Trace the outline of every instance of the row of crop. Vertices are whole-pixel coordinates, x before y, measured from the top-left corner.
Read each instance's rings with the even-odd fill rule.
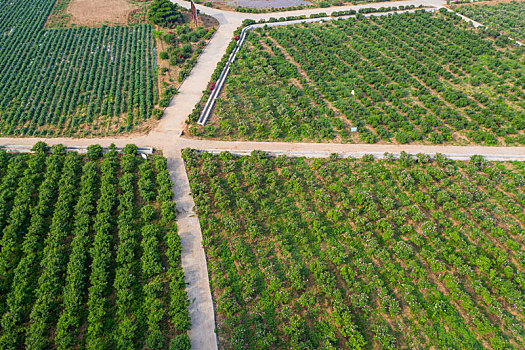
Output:
[[[296,346],[322,343],[337,346],[346,332],[340,328],[353,322],[361,330],[366,341],[381,347],[428,347],[437,344],[470,348],[480,346],[482,339],[495,348],[519,348],[523,345],[522,293],[520,289],[525,282],[522,258],[519,253],[524,230],[522,222],[524,200],[520,195],[525,168],[518,164],[492,165],[475,156],[470,162],[453,162],[438,156],[435,163],[421,154],[415,163],[410,156],[379,162],[362,161],[269,159],[259,155],[241,158],[184,152],[191,185],[200,215],[217,310],[227,321],[218,323],[220,341],[250,347],[279,348],[283,339]],[[328,317],[323,307],[322,293],[327,293],[330,300],[337,300],[339,291],[342,303],[329,308],[336,313]],[[507,200],[514,201],[512,213],[505,208]],[[350,317],[336,314],[347,307]],[[268,311],[280,309],[279,316]]]
[[[2,237],[0,243],[0,289],[2,296],[0,300],[0,310],[4,311],[5,297],[10,288],[13,276],[14,270],[20,258],[20,245],[23,235],[27,229],[28,221],[34,200],[34,194],[38,188],[39,184],[42,180],[42,174],[45,163],[45,155],[41,153],[32,156],[28,161],[27,167],[24,171],[15,195],[13,192],[13,201],[9,216],[6,221],[6,225],[2,231]]]
[[[2,182],[0,186],[0,197],[3,204],[0,208],[0,230],[4,231],[3,230],[7,222],[9,213],[12,206],[12,201],[15,196],[16,191],[20,178],[20,174],[23,173],[26,166],[26,160],[22,157],[13,157],[9,159],[6,171],[5,169],[5,174],[2,178]]]
[[[135,177],[136,161],[135,156],[126,154],[121,158],[121,173],[119,181],[119,185],[121,189],[119,196],[119,202],[118,233],[119,241],[116,253],[116,261],[117,265],[115,273],[115,280],[113,285],[116,292],[115,309],[115,328],[113,336],[113,340],[115,345],[120,348],[133,348],[133,344],[135,343],[139,326],[137,322],[138,304],[137,302],[138,298],[136,290],[137,282],[137,270],[135,266],[135,257],[138,246],[138,234],[135,227],[136,223],[135,216],[136,216],[135,199]]]
[[[14,26],[5,29],[8,34],[1,38],[0,53],[0,65],[1,71],[0,128],[6,133],[26,135],[56,133],[76,134],[83,131],[103,134],[129,130],[136,124],[149,117],[156,101],[153,49],[150,26],[87,28],[76,28],[61,30],[44,30],[35,22],[21,21]],[[45,14],[38,10],[42,0],[33,0],[28,3],[12,5],[2,16],[8,18],[45,18]],[[127,121],[121,122],[122,114],[127,114]],[[99,116],[108,116],[107,120],[101,121]],[[25,15],[19,9],[29,13]]]
[[[142,251],[141,262],[142,277],[144,281],[143,291],[144,295],[144,315],[147,328],[145,342],[147,347],[152,348],[160,348],[165,346],[165,338],[161,330],[161,324],[165,317],[165,309],[161,295],[164,288],[162,278],[165,268],[162,264],[160,250],[160,241],[162,232],[156,224],[152,222],[155,218],[156,214],[155,208],[150,204],[156,199],[154,176],[150,163],[142,163],[139,167],[139,176],[138,186],[140,195],[145,204],[141,209],[141,217],[144,224],[141,229],[141,247]]]
[[[106,348],[110,340],[103,336],[105,332],[107,321],[107,297],[109,293],[109,277],[114,228],[114,219],[113,215],[117,200],[117,177],[118,159],[117,152],[113,150],[105,154],[104,158],[101,164],[100,195],[97,204],[97,213],[94,220],[93,227],[94,232],[93,245],[89,250],[91,261],[91,273],[89,277],[90,286],[87,303],[88,307],[86,345],[86,349],[102,349]]]
[[[38,191],[38,203],[32,209],[32,213],[29,226],[23,240],[21,251],[22,257],[14,270],[12,286],[10,291],[7,295],[7,302],[6,309],[0,322],[3,330],[0,340],[1,347],[5,349],[12,349],[16,348],[22,344],[21,340],[26,328],[22,327],[29,317],[25,302],[32,299],[34,294],[31,288],[36,278],[36,272],[40,264],[41,255],[39,249],[43,242],[48,225],[47,222],[53,213],[53,205],[56,198],[56,192],[58,187],[63,160],[63,156],[55,154],[46,159],[46,171],[44,175],[44,179],[41,184]]]
[[[58,305],[57,301],[62,293],[63,282],[62,276],[65,271],[67,246],[64,242],[66,238],[70,233],[72,228],[71,221],[78,188],[78,175],[80,168],[80,158],[77,154],[71,153],[66,156],[62,172],[62,177],[59,184],[57,201],[54,207],[53,217],[49,229],[49,233],[45,239],[41,263],[42,272],[39,277],[35,293],[35,300],[30,315],[30,319],[25,342],[25,347],[36,349],[44,349],[47,345],[47,333],[49,329],[49,322]]]
[[[81,308],[85,301],[84,292],[86,289],[88,270],[87,262],[88,260],[88,248],[91,244],[90,230],[93,221],[92,216],[94,212],[97,197],[98,181],[97,165],[93,159],[84,164],[79,189],[80,193],[75,208],[74,225],[72,233],[71,250],[67,267],[66,274],[65,284],[62,298],[63,302],[57,323],[54,343],[58,349],[69,349],[74,345],[80,334],[80,326],[83,313]]]

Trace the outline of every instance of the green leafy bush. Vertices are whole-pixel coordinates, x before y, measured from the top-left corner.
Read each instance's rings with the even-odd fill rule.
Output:
[[[154,0],[148,7],[147,19],[150,23],[162,26],[166,26],[171,23],[177,23],[181,18],[181,13],[179,8],[177,4],[174,4],[168,0]]]

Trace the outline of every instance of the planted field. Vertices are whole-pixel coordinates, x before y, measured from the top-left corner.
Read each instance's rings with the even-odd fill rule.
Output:
[[[189,339],[186,332],[190,325],[183,272],[180,263],[180,243],[175,224],[175,211],[166,159],[155,155],[147,161],[133,154],[133,146],[126,147],[129,154],[121,155],[111,150],[101,158],[101,148],[91,146],[86,156],[63,152],[63,148],[54,146],[50,155],[46,153],[41,143],[35,153],[14,155],[0,152],[0,233],[0,349],[41,348],[74,349],[159,348],[189,349]]]
[[[525,163],[489,163],[475,156],[468,162],[448,160],[439,155],[432,161],[422,154],[415,160],[403,154],[400,160],[340,159],[269,158],[259,152],[245,157],[235,157],[229,154],[214,155],[187,150],[183,153],[202,228],[217,316],[219,342],[224,349],[264,349],[289,348],[314,349],[399,348],[522,349],[525,345],[525,257],[524,248],[525,228]]]
[[[287,26],[255,30],[250,33],[232,68],[209,124],[203,129],[193,127],[193,134],[211,137],[257,140],[317,141],[324,140],[362,142],[427,143],[444,143],[525,144],[525,61],[522,49],[514,47],[510,40],[496,40],[488,33],[470,28],[453,13],[430,13],[418,11],[418,13],[366,18],[360,15],[356,18],[319,24]],[[359,133],[350,133],[352,125]]]
[[[28,0],[2,4],[0,18],[0,133],[12,135],[108,135],[133,129],[150,117],[156,98],[153,45],[151,27],[147,25],[127,27],[77,28],[44,31],[43,27],[55,1],[39,0]]]
[[[518,40],[525,40],[525,2],[513,1],[509,3],[485,4],[481,5],[473,4],[475,5],[453,6],[454,10],[468,17],[488,26],[492,29],[505,33]]]

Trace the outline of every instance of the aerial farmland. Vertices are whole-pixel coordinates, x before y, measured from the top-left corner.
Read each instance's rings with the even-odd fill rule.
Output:
[[[10,349],[524,349],[525,342],[525,2],[420,0],[389,1],[285,0],[0,0],[0,349]]]

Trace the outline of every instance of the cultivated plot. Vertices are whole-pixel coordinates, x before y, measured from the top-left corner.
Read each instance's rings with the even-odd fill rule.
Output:
[[[1,134],[36,136],[62,135],[73,136],[106,135],[131,130],[150,117],[156,98],[153,40],[150,25],[140,25],[129,27],[77,28],[63,29],[42,29],[55,1],[39,0],[30,0],[2,4],[0,16],[0,128]]]
[[[525,344],[525,294],[525,257],[523,240],[525,233],[525,163],[490,163],[475,155],[469,162],[448,160],[438,155],[435,161],[421,154],[416,160],[402,154],[401,159],[371,160],[369,156],[359,160],[338,159],[270,158],[261,153],[239,158],[226,153],[215,155],[186,150],[184,156],[202,228],[217,316],[219,341],[223,348],[275,349],[302,348],[324,349],[359,348],[523,348]]]
[[[257,29],[251,32],[232,69],[208,125],[204,128],[192,128],[195,135],[228,139],[310,141],[392,142],[397,143],[442,143],[525,144],[525,61],[522,49],[502,37],[495,39],[491,33],[471,28],[455,14],[444,11],[435,14],[419,11],[415,13],[335,21],[322,24],[299,25]],[[351,133],[352,127],[357,127],[357,133]]]
[[[87,349],[142,348],[149,349],[189,349],[190,342],[186,331],[190,325],[184,279],[180,258],[181,248],[175,224],[175,205],[172,199],[172,186],[167,169],[166,159],[158,155],[146,161],[134,154],[135,147],[127,146],[125,156],[111,150],[103,156],[101,147],[91,146],[86,156],[70,153],[64,154],[62,147],[56,146],[47,154],[45,145],[37,144],[34,154],[10,154],[0,151],[0,237],[0,349],[32,348]]]

